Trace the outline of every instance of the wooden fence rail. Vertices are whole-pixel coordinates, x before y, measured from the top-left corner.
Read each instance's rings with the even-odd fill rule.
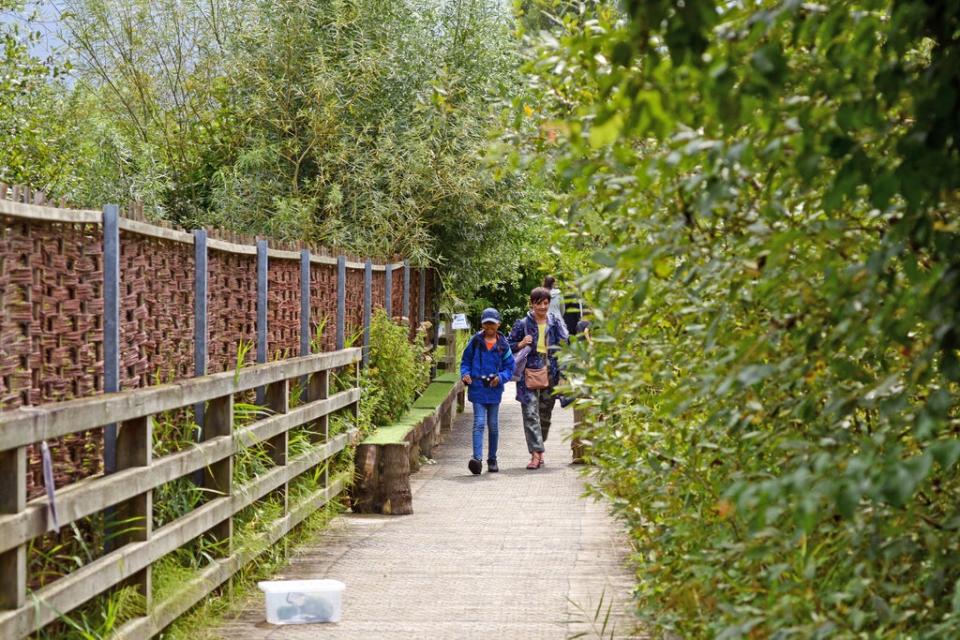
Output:
[[[23,638],[113,587],[134,584],[147,601],[147,614],[126,623],[115,635],[136,639],[153,636],[233,575],[260,552],[256,548],[233,548],[233,516],[273,492],[282,498],[284,516],[271,524],[260,543],[270,545],[342,491],[350,480],[345,472],[331,478],[324,466],[322,487],[291,506],[286,495],[289,482],[312,471],[355,440],[360,397],[359,372],[362,349],[353,348],[276,362],[154,387],[0,413],[0,638]],[[108,510],[127,527],[104,555],[48,585],[28,593],[27,546],[51,528],[51,508],[46,497],[26,501],[26,448],[33,443],[110,424],[117,424],[117,471],[79,481],[58,490],[55,501],[60,526]],[[218,540],[221,557],[211,563],[169,600],[152,603],[151,564],[202,535]],[[205,405],[202,442],[186,450],[156,458],[152,457],[154,415],[192,407]],[[186,515],[153,530],[153,490],[168,482],[200,472],[209,499]],[[274,466],[242,486],[232,485],[234,459],[243,449],[265,442]],[[256,389],[271,413],[242,428],[234,428],[234,395]],[[288,459],[288,436],[291,429],[316,424],[317,442],[303,454]],[[346,367],[352,374],[352,387],[330,395],[329,371]],[[333,412],[352,410],[352,428],[332,436],[328,418]],[[291,384],[305,381],[301,405],[290,408]]]

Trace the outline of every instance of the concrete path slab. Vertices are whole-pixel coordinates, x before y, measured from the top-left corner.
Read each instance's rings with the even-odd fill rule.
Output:
[[[327,531],[293,557],[289,566],[276,579],[334,578],[346,582],[341,623],[275,626],[265,623],[262,595],[252,598],[236,618],[224,622],[218,633],[231,640],[266,639],[512,639],[619,638],[644,637],[636,632],[630,604],[631,572],[626,568],[627,538],[602,505],[583,497],[582,467],[572,465],[569,444],[565,439],[572,427],[572,411],[557,409],[545,454],[546,466],[533,472],[524,468],[529,458],[523,438],[520,408],[511,385],[501,406],[500,473],[471,476],[466,464],[471,454],[472,411],[469,404],[435,454],[437,463],[425,465],[413,479],[413,516],[346,515],[335,520]],[[606,632],[601,635],[602,620],[592,624],[601,597],[611,616]]]

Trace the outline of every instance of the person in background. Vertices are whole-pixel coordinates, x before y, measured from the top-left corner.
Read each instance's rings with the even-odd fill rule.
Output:
[[[583,301],[579,297],[575,299],[566,299],[563,319],[569,333],[572,337],[580,332],[577,328],[584,317]]]
[[[544,280],[542,287],[549,291],[550,298],[548,312],[549,313],[561,319],[564,317],[564,303],[561,290],[555,286],[555,278],[549,274]]]
[[[474,417],[473,440],[473,454],[468,463],[469,470],[476,476],[482,472],[483,437],[485,428],[488,433],[488,451],[487,464],[488,472],[498,472],[497,455],[499,437],[498,414],[505,383],[511,379],[514,367],[514,359],[511,347],[506,338],[498,331],[501,321],[500,313],[495,308],[486,308],[481,315],[482,330],[473,336],[463,351],[461,362],[461,374],[463,382],[468,388],[468,397],[473,406]]]
[[[548,437],[552,413],[556,400],[553,389],[559,383],[560,371],[556,355],[562,343],[569,342],[569,336],[560,316],[554,316],[548,312],[551,299],[550,291],[542,287],[532,289],[530,296],[530,310],[526,316],[515,323],[508,338],[511,349],[516,352],[526,347],[530,347],[523,373],[517,382],[517,399],[521,404],[525,438],[531,457],[526,469],[537,469],[544,465],[544,442]],[[527,382],[531,369],[538,370],[546,368],[547,387],[538,389],[529,388]]]
[[[575,336],[582,336],[588,343],[592,343],[590,332],[590,320],[587,319],[581,316],[581,319],[577,323],[575,329]]]

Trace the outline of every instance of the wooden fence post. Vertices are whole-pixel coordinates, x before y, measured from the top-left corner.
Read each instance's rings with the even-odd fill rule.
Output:
[[[26,506],[26,482],[27,478],[26,447],[20,447],[0,452],[0,514],[14,514],[23,511]],[[0,609],[16,609],[23,606],[26,601],[27,569],[26,558],[27,544],[21,544],[0,554]]]
[[[265,395],[265,406],[277,414],[284,414],[289,412],[289,380],[282,380],[277,382],[267,385]],[[272,461],[276,466],[283,466],[287,465],[288,449],[288,440],[289,432],[285,429],[283,432],[266,441]],[[276,490],[281,493],[282,499],[284,516],[289,512],[288,491],[289,482],[286,482]]]
[[[222,436],[232,436],[233,426],[233,395],[228,395],[209,401],[205,414],[205,422],[202,439],[206,441]],[[232,481],[233,455],[208,465],[204,470],[203,487],[213,495],[227,497],[232,494]],[[213,526],[209,531],[213,539],[221,544],[220,551],[224,557],[231,553],[233,520],[231,516]]]
[[[323,370],[313,374],[310,377],[305,390],[306,402],[311,402],[328,398],[329,396],[329,370]],[[325,443],[329,438],[329,415],[323,415],[314,423],[319,434],[318,440]],[[326,461],[323,477],[323,487],[328,486],[329,475]]]
[[[336,324],[336,350],[342,350],[345,345],[345,337],[346,273],[346,259],[344,255],[337,258],[337,301]]]
[[[117,471],[137,467],[150,467],[152,460],[152,441],[153,419],[150,415],[121,423],[117,435]],[[116,534],[114,545],[118,548],[130,542],[144,541],[149,540],[152,532],[153,515],[152,502],[152,489],[145,492],[117,505],[115,525],[120,530]],[[126,584],[136,586],[138,590],[145,598],[147,611],[150,610],[152,598],[152,575],[151,566],[149,565],[126,580]]]
[[[120,348],[120,299],[119,259],[120,255],[119,236],[119,207],[115,205],[106,205],[103,210],[102,230],[103,234],[103,326],[104,381],[103,389],[105,393],[119,392],[120,388],[119,356]],[[116,469],[116,440],[117,428],[114,423],[104,426],[103,435],[104,445],[103,456],[105,474],[113,473]]]
[[[370,331],[372,311],[372,261],[368,258],[365,263],[364,274],[363,316],[362,364],[364,367],[368,363],[370,346]]]

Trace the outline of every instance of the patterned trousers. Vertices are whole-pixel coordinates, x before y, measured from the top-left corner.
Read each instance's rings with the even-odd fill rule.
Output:
[[[529,452],[544,452],[544,443],[548,436],[552,417],[552,413],[556,400],[550,388],[540,390],[530,390],[531,398],[528,402],[522,404],[522,414],[525,437]]]

